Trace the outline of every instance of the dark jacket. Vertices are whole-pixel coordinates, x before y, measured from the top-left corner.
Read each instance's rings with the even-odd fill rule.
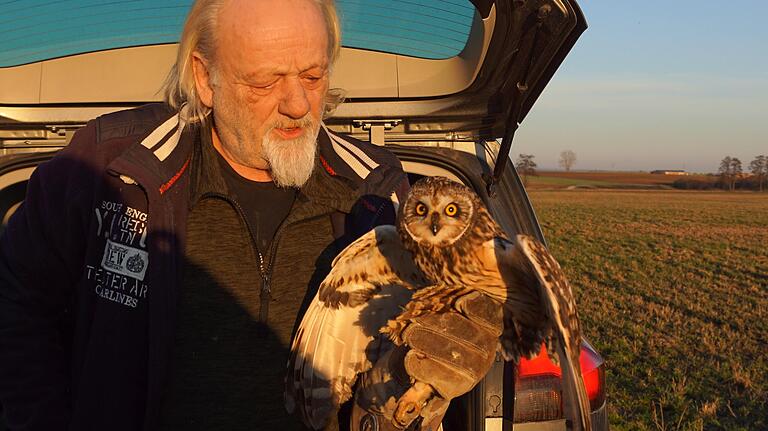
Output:
[[[200,126],[185,126],[167,105],[154,104],[101,117],[88,123],[54,159],[39,166],[30,180],[25,202],[12,218],[0,242],[0,401],[11,429],[38,430],[127,430],[152,429],[156,422],[170,357],[190,201],[200,186],[191,174],[195,148],[200,146]],[[332,230],[339,248],[375,225],[394,221],[393,200],[401,199],[408,182],[396,158],[384,149],[320,131],[317,164],[308,183],[302,188],[289,218],[291,227],[277,242],[272,288],[276,295],[286,289],[295,289],[296,279],[290,272],[293,253],[289,243],[316,232]],[[302,288],[311,295],[317,277]]]

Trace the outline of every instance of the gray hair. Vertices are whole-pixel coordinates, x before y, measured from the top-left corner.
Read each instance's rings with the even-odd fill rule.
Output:
[[[165,80],[162,89],[166,103],[177,109],[186,104],[186,122],[202,122],[210,113],[210,109],[203,104],[197,92],[192,65],[195,50],[208,62],[212,79],[216,78],[215,58],[216,50],[216,32],[219,13],[226,0],[196,0],[192,6],[186,20],[182,33],[176,60]],[[334,64],[339,55],[341,47],[341,30],[334,0],[313,0],[321,9],[324,17],[328,34],[328,55],[330,66]],[[340,89],[330,89],[326,97],[325,116],[330,115],[344,99],[344,92]]]

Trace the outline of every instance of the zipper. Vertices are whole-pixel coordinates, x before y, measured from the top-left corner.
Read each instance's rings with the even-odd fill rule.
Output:
[[[238,213],[245,224],[249,235],[251,245],[256,253],[258,261],[258,267],[262,282],[260,293],[260,299],[259,322],[266,324],[268,318],[269,304],[272,298],[271,293],[271,278],[273,265],[276,254],[276,248],[287,219],[282,221],[275,234],[267,251],[267,260],[264,256],[254,238],[252,227],[247,218],[244,211],[238,202],[223,194],[215,192],[209,192],[202,195],[201,198],[212,197],[220,198],[231,204]]]
[[[265,323],[267,321],[269,306],[269,301],[271,298],[271,285],[268,283],[271,278],[271,273],[274,266],[274,261],[277,254],[277,248],[280,238],[286,224],[287,225],[286,221],[288,217],[285,218],[280,224],[273,238],[268,251],[267,250],[268,262],[266,278],[262,285],[262,292],[260,314],[260,320]],[[293,208],[293,204],[295,203],[295,199],[291,206],[291,211]],[[260,261],[262,257],[260,253]]]

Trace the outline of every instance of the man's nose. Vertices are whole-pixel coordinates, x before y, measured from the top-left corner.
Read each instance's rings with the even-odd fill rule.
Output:
[[[293,119],[299,119],[304,117],[310,110],[310,104],[306,93],[306,89],[302,86],[299,78],[292,78],[287,79],[287,80],[278,110],[282,114]]]

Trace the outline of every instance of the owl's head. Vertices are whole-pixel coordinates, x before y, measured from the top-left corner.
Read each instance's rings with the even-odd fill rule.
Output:
[[[426,177],[413,184],[407,199],[400,208],[399,221],[399,228],[402,234],[421,245],[444,246],[451,245],[464,236],[472,227],[480,209],[487,214],[478,196],[468,187],[443,177]]]

